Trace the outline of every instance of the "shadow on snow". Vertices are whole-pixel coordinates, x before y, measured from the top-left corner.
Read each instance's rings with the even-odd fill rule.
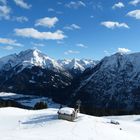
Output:
[[[58,116],[56,115],[39,115],[41,116],[37,116],[33,118],[31,118],[31,119],[21,123],[24,124],[39,124],[44,123],[50,121],[48,122],[53,121],[58,119]]]

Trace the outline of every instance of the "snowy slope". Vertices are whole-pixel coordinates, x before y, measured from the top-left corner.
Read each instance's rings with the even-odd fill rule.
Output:
[[[121,122],[120,125],[115,125],[108,123],[110,120],[110,118],[96,117],[89,116],[87,115],[79,114],[78,118],[75,122],[71,122],[57,119],[57,109],[51,109],[36,111],[31,111],[14,108],[0,108],[0,136],[1,140],[55,140],[139,140],[140,136],[139,132],[140,128],[139,121],[130,121],[124,118]],[[133,117],[140,118],[140,116],[129,116],[130,118]],[[122,130],[119,129],[121,128]]]

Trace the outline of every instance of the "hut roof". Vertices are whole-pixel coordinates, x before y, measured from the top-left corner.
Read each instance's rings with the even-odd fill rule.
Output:
[[[74,109],[74,108],[65,107],[60,109],[59,109],[58,113],[62,114],[66,114],[69,115],[73,114],[75,110]]]

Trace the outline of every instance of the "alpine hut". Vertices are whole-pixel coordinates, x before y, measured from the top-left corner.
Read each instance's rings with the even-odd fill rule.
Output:
[[[61,107],[58,111],[58,119],[61,119],[70,121],[74,121],[77,117],[78,109],[75,110],[74,108],[64,107],[62,109]]]

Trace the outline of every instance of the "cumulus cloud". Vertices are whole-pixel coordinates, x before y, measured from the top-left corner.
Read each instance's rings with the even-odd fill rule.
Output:
[[[10,19],[11,8],[6,5],[0,5],[0,19],[4,18],[5,19],[7,20]]]
[[[110,21],[104,21],[106,22],[101,22],[101,26],[102,25],[106,27],[111,29],[118,28],[129,28],[129,27],[126,23],[122,23]]]
[[[72,30],[76,29],[77,30],[82,28],[80,26],[75,24],[70,24],[72,25],[66,26],[63,28],[67,30]]]
[[[19,16],[21,17],[13,17],[13,21],[22,22],[20,23],[27,22],[29,19],[28,18],[24,16]]]
[[[38,19],[35,24],[35,26],[42,26],[50,28],[54,27],[57,22],[59,21],[57,17],[51,17],[53,18],[47,17],[39,19]]]
[[[126,6],[121,2],[119,2],[115,4],[112,6],[112,9],[120,8],[124,8]]]
[[[135,6],[137,6],[139,3],[140,5],[140,0],[133,0],[128,3]]]
[[[28,4],[23,0],[14,0],[14,1],[16,4],[18,6],[25,9],[30,9],[32,5]]]
[[[69,50],[63,53],[66,55],[73,54],[79,54],[81,52],[77,51]]]
[[[85,48],[89,48],[87,46],[81,43],[79,43],[75,45],[78,47]]]
[[[122,54],[130,53],[132,51],[127,48],[118,48],[117,52],[121,53]]]
[[[127,13],[127,16],[133,17],[137,19],[140,19],[140,10],[133,10],[135,11],[131,11]]]
[[[10,45],[17,46],[21,47],[19,46],[24,46],[16,41],[18,40],[14,40],[7,38],[0,38],[0,43],[3,44]]]
[[[61,40],[65,38],[66,38],[66,37],[62,31],[60,30],[58,30],[54,32],[41,32],[33,28],[24,28],[20,29],[14,29],[16,35],[19,36],[26,37],[27,38],[31,38],[43,40]]]
[[[77,9],[81,7],[86,7],[86,4],[84,2],[80,1],[74,2],[76,1],[72,1],[68,3],[65,5],[65,6],[69,8]]]

